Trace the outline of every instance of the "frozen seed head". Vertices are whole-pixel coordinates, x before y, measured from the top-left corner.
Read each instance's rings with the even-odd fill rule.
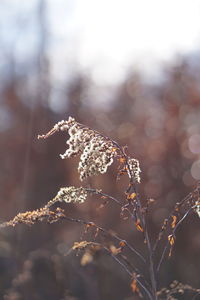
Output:
[[[55,198],[56,201],[64,202],[69,203],[81,203],[85,202],[85,201],[87,197],[87,192],[83,187],[77,188],[76,188],[73,186],[69,187],[64,187],[60,189]]]
[[[130,178],[133,177],[137,183],[140,183],[141,179],[140,176],[141,170],[139,165],[139,161],[138,160],[133,158],[129,158],[127,162],[129,167],[128,170],[128,175]]]

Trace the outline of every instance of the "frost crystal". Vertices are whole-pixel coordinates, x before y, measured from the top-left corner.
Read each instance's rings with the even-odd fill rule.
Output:
[[[67,203],[73,202],[74,203],[76,202],[81,203],[85,202],[85,201],[87,197],[87,192],[83,187],[77,188],[76,188],[73,186],[69,187],[64,187],[60,189],[55,198],[58,201],[63,201]]]

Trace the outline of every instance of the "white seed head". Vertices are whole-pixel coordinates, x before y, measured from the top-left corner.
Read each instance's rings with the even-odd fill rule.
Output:
[[[113,159],[117,154],[119,149],[116,145],[116,143],[103,136],[97,132],[80,124],[73,119],[75,118],[69,117],[67,121],[62,120],[55,125],[47,134],[43,135],[39,135],[38,138],[46,138],[58,131],[68,131],[69,137],[66,143],[68,147],[64,154],[60,154],[60,157],[63,159],[69,158],[80,154],[80,159],[78,167],[78,171],[80,175],[80,179],[82,180],[90,176],[95,175],[106,172],[109,166],[113,163]],[[132,158],[128,158],[127,165],[128,163],[127,170],[129,178],[134,178],[135,182],[140,183],[140,169],[138,160]]]
[[[73,118],[69,117],[68,121],[62,121],[58,123],[54,126],[55,129],[59,128],[62,130],[68,131],[69,139],[65,142],[69,147],[65,152],[65,153],[60,155],[61,158],[64,159],[80,154],[80,160],[78,168],[78,171],[80,175],[80,179],[82,180],[90,176],[95,175],[106,172],[108,167],[112,164],[115,151],[113,151],[114,147],[111,141],[107,140],[98,133],[88,128],[82,126],[78,123]]]
[[[128,167],[129,165],[128,171],[128,175],[130,178],[133,177],[137,183],[140,183],[141,180],[140,175],[141,170],[139,165],[139,161],[138,160],[133,158],[129,158],[128,161]]]
[[[81,203],[85,202],[85,201],[87,197],[87,192],[83,187],[77,188],[76,188],[73,186],[69,187],[64,187],[60,189],[55,198],[56,199],[59,201],[63,202],[63,201],[67,203]]]
[[[196,203],[197,207],[196,205],[196,212],[200,218],[200,202],[198,200]]]

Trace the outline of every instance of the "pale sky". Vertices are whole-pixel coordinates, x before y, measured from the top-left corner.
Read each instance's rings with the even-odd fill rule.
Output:
[[[94,79],[100,82],[110,82],[120,80],[130,65],[143,71],[150,75],[159,68],[159,63],[168,61],[172,57],[177,54],[189,52],[200,46],[200,0],[109,0],[75,0],[69,1],[57,0],[48,0],[50,8],[52,27],[54,31],[65,39],[66,31],[71,36],[71,40],[77,47],[74,51],[76,57],[82,68],[86,69],[91,69]],[[71,47],[67,43],[66,41],[66,49]],[[61,11],[61,18],[57,18]],[[65,21],[64,26],[62,21],[64,17]]]
[[[84,71],[91,74],[94,80],[100,84],[110,84],[117,83],[122,80],[128,70],[140,69],[147,76],[152,77],[159,73],[160,65],[168,61],[178,54],[186,54],[200,47],[200,0],[44,0],[46,4],[47,36],[47,52],[49,56],[53,78],[61,79],[69,76],[74,66],[79,67]],[[11,50],[15,48],[16,59],[30,61],[38,42],[38,23],[37,15],[38,3],[42,0],[1,0],[0,7],[0,34]]]

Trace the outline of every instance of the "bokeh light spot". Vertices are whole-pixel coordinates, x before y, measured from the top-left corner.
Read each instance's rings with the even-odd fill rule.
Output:
[[[198,134],[194,134],[189,138],[188,143],[188,145],[191,152],[197,154],[195,153],[200,153],[200,135]]]
[[[199,180],[200,178],[200,160],[195,161],[192,165],[191,170],[191,174],[194,179]]]

